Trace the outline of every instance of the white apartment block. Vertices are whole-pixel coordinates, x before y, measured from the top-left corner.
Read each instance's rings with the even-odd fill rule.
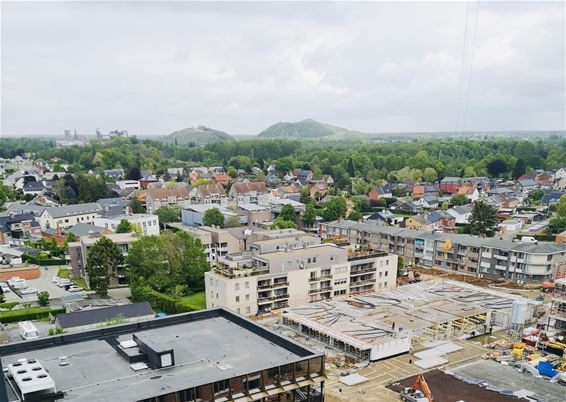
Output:
[[[93,224],[95,218],[100,216],[102,209],[100,205],[96,203],[86,203],[82,204],[77,204],[58,207],[49,207],[45,208],[39,217],[38,221],[43,231],[48,228],[56,228],[58,226],[63,229],[69,228],[79,223]]]
[[[207,308],[225,307],[247,316],[265,313],[277,309],[343,296],[375,291],[381,289],[393,289],[396,285],[397,259],[396,255],[374,250],[356,250],[352,247],[345,248],[326,243],[308,247],[269,252],[262,254],[247,252],[227,255],[219,259],[217,268],[205,273]]]
[[[150,236],[154,235],[157,236],[160,234],[159,223],[159,218],[157,215],[149,214],[124,214],[110,217],[96,217],[93,222],[95,226],[102,227],[115,231],[121,220],[125,219],[130,223],[139,226],[143,236]]]

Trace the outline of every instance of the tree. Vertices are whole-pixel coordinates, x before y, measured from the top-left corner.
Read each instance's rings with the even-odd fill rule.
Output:
[[[7,195],[3,184],[1,180],[0,183],[0,207],[5,203],[7,199]]]
[[[566,217],[566,194],[565,194],[561,196],[558,206],[556,210],[556,215],[559,217]]]
[[[224,216],[218,208],[211,208],[206,211],[203,218],[203,224],[206,226],[215,226],[223,228],[224,226]]]
[[[231,166],[227,168],[226,174],[233,179],[237,177],[238,175],[237,170],[233,167]]]
[[[428,167],[424,169],[423,174],[423,180],[427,181],[428,182],[432,182],[436,180],[438,175],[435,169],[430,167]]]
[[[135,214],[144,212],[144,209],[142,203],[137,199],[139,198],[135,197],[130,201],[129,206],[130,210],[131,208],[131,212]]]
[[[285,221],[295,222],[296,218],[296,213],[295,209],[292,205],[288,204],[285,204],[282,208],[278,218]]]
[[[42,291],[37,294],[37,300],[39,305],[42,306],[47,306],[49,303],[49,293],[46,291]]]
[[[101,237],[89,250],[87,256],[87,262],[86,269],[89,279],[90,288],[95,290],[98,295],[106,296],[108,291],[109,281],[111,277],[115,277],[124,262],[123,254],[116,244],[106,237]]]
[[[291,228],[295,229],[297,228],[297,224],[295,222],[291,221],[287,221],[280,218],[276,218],[271,226],[272,229],[284,229]]]
[[[78,190],[78,196],[79,202],[94,202],[101,198],[104,198],[108,196],[108,190],[104,181],[102,178],[98,178],[93,175],[80,174],[77,178]]]
[[[547,233],[552,234],[557,234],[562,232],[566,230],[566,217],[561,217],[557,216],[549,220],[548,229],[547,228]]]
[[[544,196],[544,190],[540,189],[536,189],[529,194],[529,198],[536,203],[540,202]]]
[[[227,228],[237,227],[241,225],[240,218],[240,216],[238,215],[232,215],[227,219],[226,226]]]
[[[132,231],[132,224],[127,220],[126,219],[122,219],[116,227],[115,232],[118,233],[128,233]]]
[[[471,201],[463,194],[457,194],[453,196],[452,195],[450,202],[455,206],[459,206],[468,204]]]
[[[520,158],[516,162],[512,172],[512,176],[513,180],[518,178],[526,173],[526,165],[524,159]]]
[[[346,201],[341,197],[334,197],[326,203],[325,208],[323,213],[323,217],[325,221],[331,221],[336,220],[340,217],[345,217],[347,210]]]
[[[351,157],[348,159],[346,171],[350,177],[355,177],[355,168],[354,163],[352,158]]]
[[[295,162],[295,161],[291,156],[287,156],[277,160],[275,163],[275,167],[276,171],[280,174],[284,174],[290,171],[294,168]]]
[[[478,201],[475,205],[473,209],[469,220],[469,224],[470,234],[477,235],[491,235],[494,227],[496,223],[496,217],[497,209],[482,201]]]
[[[397,271],[397,278],[402,277],[403,277],[405,273],[404,260],[402,256],[399,256],[398,258]]]
[[[307,204],[302,216],[303,224],[308,227],[313,227],[316,222],[316,209],[313,203],[308,203],[310,204]]]
[[[205,251],[200,239],[194,237],[183,231],[176,232],[164,231],[161,236],[146,236],[132,244],[128,254],[127,260],[129,267],[128,273],[133,293],[135,288],[142,286],[147,286],[157,291],[170,293],[179,291],[178,285],[185,286],[193,291],[201,290],[204,286],[204,274],[209,268]]]
[[[505,160],[501,159],[496,159],[492,160],[486,164],[486,168],[489,174],[493,177],[497,177],[506,172],[507,170],[507,164]]]
[[[141,177],[141,172],[139,168],[135,166],[132,166],[128,171],[126,177],[127,180],[139,180]]]
[[[154,212],[159,218],[160,224],[163,229],[165,229],[167,223],[180,222],[180,208],[176,207],[160,207]]]
[[[360,212],[355,210],[351,212],[348,218],[350,220],[355,221],[359,221],[363,219],[363,214]]]

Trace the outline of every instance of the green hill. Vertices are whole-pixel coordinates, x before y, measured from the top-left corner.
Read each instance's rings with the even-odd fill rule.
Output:
[[[322,138],[334,140],[355,139],[366,138],[371,134],[351,130],[323,123],[311,119],[307,119],[299,122],[284,122],[276,123],[260,133],[258,136],[261,138],[281,138],[310,139]]]
[[[189,145],[189,144],[201,146],[216,142],[234,141],[234,139],[230,134],[217,130],[203,126],[197,126],[176,131],[164,137],[163,140],[169,143],[175,143],[178,145]]]

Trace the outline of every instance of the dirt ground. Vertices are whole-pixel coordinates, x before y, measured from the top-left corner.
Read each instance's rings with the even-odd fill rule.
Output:
[[[424,376],[435,402],[452,402],[456,401],[477,402],[511,402],[518,401],[519,397],[504,395],[497,392],[487,390],[476,385],[469,384],[458,379],[439,370],[434,370],[425,374]],[[411,387],[414,383],[416,376],[403,380],[398,384],[387,386],[387,388],[399,393],[405,387]]]

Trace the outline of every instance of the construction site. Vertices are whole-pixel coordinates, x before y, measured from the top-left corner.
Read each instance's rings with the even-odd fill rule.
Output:
[[[294,331],[296,335],[345,355],[346,359],[356,363],[374,361],[406,353],[422,344],[450,339],[466,339],[503,329],[517,331],[542,314],[542,303],[519,296],[449,280],[435,281],[431,280],[398,287],[394,290],[323,301],[286,309],[281,320],[284,326]],[[424,368],[430,368],[443,363],[439,360],[425,358],[416,361]]]

